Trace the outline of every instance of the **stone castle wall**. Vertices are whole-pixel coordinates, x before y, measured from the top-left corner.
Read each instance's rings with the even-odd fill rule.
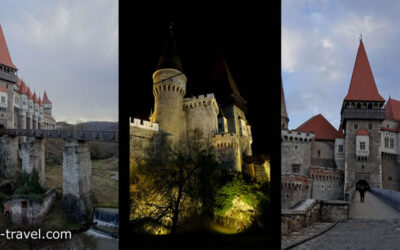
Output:
[[[360,180],[366,180],[372,187],[381,187],[382,184],[381,179],[381,170],[382,166],[380,149],[381,138],[380,134],[381,122],[376,120],[347,120],[346,125],[345,152],[345,192],[355,185]],[[356,157],[356,132],[362,128],[366,129],[369,133],[369,155],[367,161],[359,161]],[[353,126],[357,124],[358,128],[356,130]],[[369,129],[369,124],[372,124],[372,129]]]
[[[397,161],[397,155],[389,154],[383,154],[382,159],[382,188],[385,189],[396,190],[400,190],[400,177],[399,164]]]
[[[310,168],[310,176],[313,180],[312,189],[312,193],[311,198],[321,200],[336,200],[340,199],[340,200],[344,198],[343,187],[344,189],[344,181],[343,172],[338,170],[322,168]]]

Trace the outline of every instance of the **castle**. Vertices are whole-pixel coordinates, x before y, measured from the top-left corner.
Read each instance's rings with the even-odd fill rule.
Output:
[[[171,139],[176,139],[181,135],[198,128],[206,138],[211,138],[217,153],[217,158],[223,167],[236,171],[244,171],[247,166],[244,159],[252,155],[252,138],[251,127],[246,118],[246,101],[240,94],[236,84],[225,60],[222,56],[216,62],[213,83],[216,87],[214,93],[192,97],[185,97],[187,79],[183,71],[181,61],[178,55],[172,29],[171,27],[168,41],[165,46],[153,76],[154,112],[150,113],[149,122],[134,118],[130,120],[131,140],[131,151],[138,156],[149,138],[162,131],[169,134]],[[258,172],[253,169],[252,173]]]
[[[35,93],[34,94],[24,81],[17,76],[18,69],[13,63],[9,53],[6,41],[0,24],[0,127],[10,129],[55,129],[56,122],[52,115],[52,103],[49,99],[45,90],[42,98]],[[21,141],[23,141],[25,137],[21,137]]]
[[[281,200],[282,208],[292,208],[305,199],[335,200],[346,199],[346,194],[354,190],[358,183],[367,183],[372,187],[396,190],[400,190],[400,146],[400,101],[391,98],[387,101],[379,94],[363,43],[361,38],[348,92],[343,101],[341,109],[341,120],[339,128],[335,128],[320,114],[313,117],[294,130],[288,130],[289,117],[287,113],[282,83],[281,84],[281,154],[282,158],[281,167]]]

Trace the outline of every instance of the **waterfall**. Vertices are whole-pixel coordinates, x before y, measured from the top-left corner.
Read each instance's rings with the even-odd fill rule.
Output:
[[[118,209],[108,208],[94,208],[93,223],[95,223],[100,226],[114,227],[118,227],[119,223],[119,220]]]

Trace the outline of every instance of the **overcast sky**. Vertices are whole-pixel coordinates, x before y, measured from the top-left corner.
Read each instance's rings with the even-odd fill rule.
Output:
[[[74,123],[78,121],[118,121],[118,0],[112,0],[34,0],[1,0],[0,20],[13,63],[18,67],[18,75],[34,90],[42,96],[45,89],[53,105],[53,115],[57,121],[66,121]]]
[[[320,113],[328,119],[334,127],[338,128],[340,121],[340,111],[343,100],[348,91],[359,43],[360,32],[363,36],[363,41],[379,92],[383,98],[388,99],[389,95],[393,98],[400,100],[400,7],[400,1],[394,0],[384,0],[380,1],[368,0],[318,0],[284,0],[282,4],[282,77],[289,120],[289,129],[295,129],[312,116]]]

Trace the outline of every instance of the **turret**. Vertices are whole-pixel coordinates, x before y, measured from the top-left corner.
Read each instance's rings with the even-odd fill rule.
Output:
[[[43,99],[42,99],[44,114],[51,115],[52,115],[52,103],[49,99],[47,95],[46,91],[44,91]]]
[[[33,119],[34,109],[33,96],[31,91],[29,87],[28,86],[27,94],[28,102],[28,106],[27,119],[27,124],[26,128],[29,129],[33,129]]]
[[[176,45],[173,34],[172,25],[170,27],[170,35],[168,41],[163,50],[162,55],[157,66],[156,70],[153,74],[153,91],[155,102],[154,112],[151,117],[151,122],[155,122],[159,123],[159,128],[169,133],[173,136],[178,136],[185,130],[183,104],[183,98],[186,92],[186,76],[183,74],[182,65],[176,49]]]
[[[33,129],[38,129],[39,110],[39,106],[37,96],[35,92],[34,92],[33,96],[32,100],[33,98],[33,109],[34,107],[33,114]]]
[[[39,96],[38,102],[39,110],[38,108],[39,112],[38,127],[39,129],[43,129],[43,125],[44,119],[43,121],[44,115],[43,104],[41,99]]]

